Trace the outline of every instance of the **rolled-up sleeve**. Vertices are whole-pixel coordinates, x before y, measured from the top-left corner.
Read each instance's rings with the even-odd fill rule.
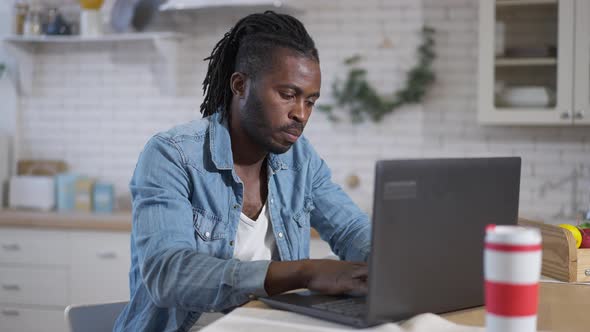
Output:
[[[154,136],[146,145],[139,158],[130,186],[133,203],[133,237],[139,263],[142,280],[153,302],[159,307],[175,307],[191,311],[219,311],[248,302],[250,295],[265,296],[264,282],[270,261],[260,261],[244,262],[233,259],[226,260],[199,253],[196,249],[196,241],[194,236],[193,213],[191,202],[191,181],[180,148],[172,141],[165,137]]]

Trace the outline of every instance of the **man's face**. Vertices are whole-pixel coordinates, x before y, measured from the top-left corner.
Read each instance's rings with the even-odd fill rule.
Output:
[[[271,68],[261,73],[254,82],[250,81],[247,98],[239,113],[241,125],[248,136],[265,150],[271,153],[280,154],[288,151],[302,133],[312,111],[315,102],[319,96],[321,77],[319,65],[315,60],[305,57],[286,49],[277,49],[273,57]]]

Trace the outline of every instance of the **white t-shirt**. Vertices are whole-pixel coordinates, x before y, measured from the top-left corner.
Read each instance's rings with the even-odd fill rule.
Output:
[[[256,221],[251,219],[243,213],[241,213],[236,237],[234,245],[234,251],[233,258],[243,261],[268,260],[275,259],[277,254],[276,243],[269,214],[265,203]]]

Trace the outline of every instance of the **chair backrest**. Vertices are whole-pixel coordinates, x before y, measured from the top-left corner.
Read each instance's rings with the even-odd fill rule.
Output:
[[[122,302],[105,303],[97,304],[73,305],[68,306],[65,310],[65,318],[71,332],[111,332],[113,329],[114,323],[126,304],[129,302],[124,301]]]

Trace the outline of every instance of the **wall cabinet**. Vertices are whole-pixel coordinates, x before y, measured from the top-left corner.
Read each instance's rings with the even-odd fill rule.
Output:
[[[64,309],[69,304],[92,303],[129,300],[128,275],[130,263],[129,232],[117,232],[57,230],[42,230],[26,228],[2,228],[0,232],[0,332],[43,331],[60,332],[68,331],[64,319]]]
[[[483,124],[528,125],[590,125],[590,21],[590,3],[586,0],[480,0],[479,27],[478,120]]]

